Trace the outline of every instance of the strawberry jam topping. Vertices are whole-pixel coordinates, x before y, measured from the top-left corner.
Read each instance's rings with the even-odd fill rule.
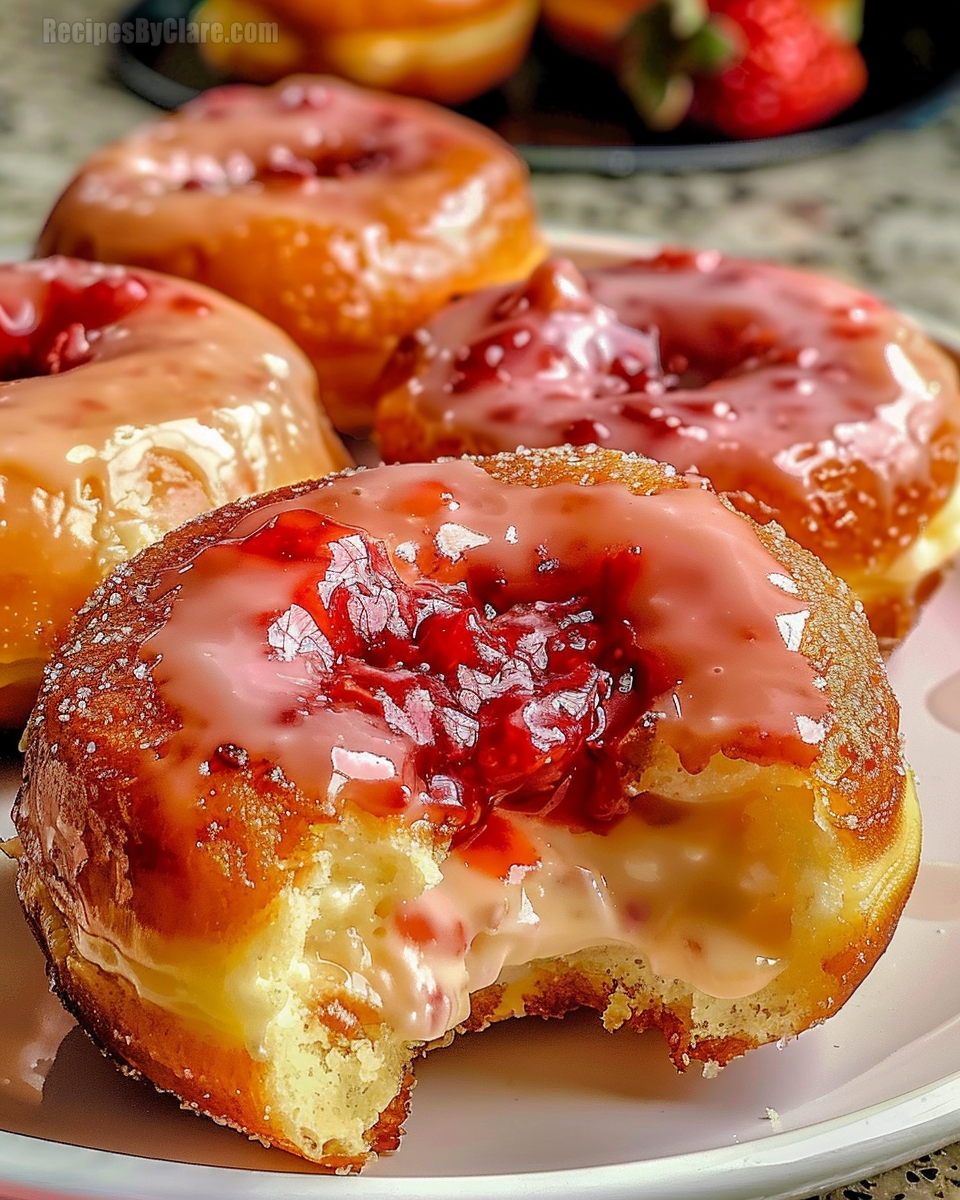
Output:
[[[59,374],[85,364],[93,358],[96,344],[105,329],[126,317],[144,303],[148,296],[147,285],[138,277],[116,270],[107,276],[93,272],[84,264],[70,264],[64,260],[51,260],[46,275],[36,272],[31,276],[5,273],[0,277],[0,381],[6,382]]]
[[[266,622],[266,648],[277,662],[301,661],[309,684],[289,707],[276,710],[276,721],[287,726],[317,720],[324,711],[352,709],[413,743],[411,763],[421,786],[419,799],[436,823],[463,835],[484,824],[490,809],[498,804],[536,815],[551,810],[574,788],[579,820],[593,824],[621,814],[619,774],[605,761],[649,704],[654,693],[640,683],[642,668],[600,626],[582,598],[522,603],[498,613],[482,593],[473,596],[460,585],[421,580],[415,585],[400,580],[382,543],[313,511],[285,511],[236,547],[241,555],[300,565],[289,606]],[[392,804],[380,786],[356,793],[357,804],[380,814],[403,805],[403,788],[394,789]],[[238,747],[219,745],[211,769],[244,764]],[[630,671],[627,695],[618,694],[613,671]]]
[[[497,481],[473,464],[462,461],[380,469],[340,478],[243,518],[224,542],[202,550],[186,569],[163,577],[170,614],[142,651],[162,696],[183,726],[162,755],[163,787],[179,788],[183,765],[192,779],[227,769],[277,771],[317,800],[313,818],[335,819],[346,802],[376,814],[424,818],[472,849],[480,869],[497,875],[530,864],[489,818],[495,808],[538,815],[574,828],[607,829],[630,810],[621,772],[658,730],[690,770],[701,770],[717,751],[759,762],[810,764],[825,733],[829,706],[799,648],[807,612],[778,563],[760,546],[750,528],[703,489],[683,486],[641,497],[616,484],[521,487]],[[729,563],[712,563],[718,543]]]
[[[700,472],[758,520],[778,519],[792,535],[835,566],[867,565],[893,557],[910,544],[956,485],[960,408],[954,365],[909,322],[870,296],[842,283],[762,263],[726,258],[716,253],[668,250],[647,259],[581,274],[564,260],[543,264],[526,287],[492,290],[462,299],[406,342],[384,377],[388,394],[379,419],[379,438],[389,462],[466,451],[478,453],[586,442],[649,454],[686,472]]]

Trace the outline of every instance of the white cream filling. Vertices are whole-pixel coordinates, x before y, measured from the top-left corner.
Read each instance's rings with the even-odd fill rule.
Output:
[[[513,869],[505,881],[468,866],[456,853],[445,860],[440,881],[401,905],[374,902],[359,881],[355,893],[329,885],[329,867],[321,864],[281,897],[271,923],[254,940],[221,963],[211,961],[210,946],[181,947],[175,959],[160,960],[176,948],[158,942],[153,953],[146,943],[121,949],[106,938],[76,930],[77,949],[91,962],[128,980],[145,999],[243,1040],[254,1057],[265,1057],[269,1025],[291,1007],[340,992],[372,1006],[398,1035],[413,1042],[434,1040],[469,1016],[471,993],[496,982],[504,970],[598,946],[621,944],[663,978],[680,979],[711,996],[732,997],[755,993],[781,971],[791,935],[792,881],[779,878],[769,844],[728,835],[738,819],[726,805],[692,804],[681,822],[657,827],[631,815],[604,835],[581,833],[524,818],[520,824],[542,859],[539,867]]]

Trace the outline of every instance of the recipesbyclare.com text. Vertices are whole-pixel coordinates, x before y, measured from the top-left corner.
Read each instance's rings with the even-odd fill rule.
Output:
[[[242,22],[198,21],[172,17],[157,21],[141,18],[119,21],[87,20],[68,22],[45,16],[42,20],[42,41],[46,44],[84,43],[94,45],[114,44],[158,46],[179,43],[250,44],[276,44],[279,40],[278,22]]]

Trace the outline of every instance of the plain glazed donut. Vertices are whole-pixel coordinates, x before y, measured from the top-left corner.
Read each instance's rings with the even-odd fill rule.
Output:
[[[285,329],[310,357],[320,377],[321,398],[339,429],[356,430],[370,426],[375,380],[399,337],[419,324],[456,293],[524,276],[543,255],[523,165],[514,152],[489,131],[455,114],[416,101],[370,93],[333,80],[299,76],[268,89],[240,86],[211,90],[163,121],[152,123],[100,151],[88,160],[55,206],[40,240],[40,250],[135,264],[198,280],[247,304]]]
[[[887,944],[915,873],[920,837],[915,795],[900,756],[896,707],[870,630],[850,592],[774,526],[760,528],[666,466],[616,452],[566,450],[377,468],[242,501],[189,524],[114,573],[84,609],[51,669],[31,721],[16,822],[22,846],[19,893],[48,957],[54,985],[102,1047],[192,1108],[339,1172],[397,1145],[416,1057],[454,1035],[517,1014],[559,1015],[582,1004],[601,1010],[606,1026],[660,1027],[678,1069],[698,1061],[709,1075],[735,1055],[825,1019],[845,1001]]]
[[[82,600],[115,565],[185,519],[243,495],[342,468],[349,459],[320,410],[311,367],[285,335],[254,314],[204,288],[147,272],[60,259],[0,265],[0,716],[0,726],[22,726],[36,693],[44,662]]]
[[[628,263],[580,272],[564,259],[543,264],[525,284],[485,291],[456,302],[402,344],[384,376],[376,434],[386,461],[409,461],[459,453],[488,454],[524,446],[591,443],[635,451],[705,475],[743,511],[762,522],[774,519],[850,584],[863,600],[876,633],[886,645],[902,638],[960,542],[960,401],[955,364],[909,319],[858,288],[811,273],[704,252],[671,249]]]
[[[450,104],[460,104],[497,85],[514,72],[526,53],[537,18],[538,0],[368,0],[364,3],[306,0],[205,0],[196,19],[219,22],[225,27],[273,20],[278,35],[272,39],[207,41],[200,50],[206,60],[229,78],[269,83],[296,72],[327,72],[364,85]]]

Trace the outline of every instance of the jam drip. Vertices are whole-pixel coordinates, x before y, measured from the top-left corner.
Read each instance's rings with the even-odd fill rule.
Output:
[[[225,792],[215,778],[197,801],[198,779],[240,769],[282,808],[282,838],[292,845],[305,824],[336,822],[345,811],[362,811],[437,827],[462,844],[514,809],[575,829],[611,829],[632,803],[626,783],[644,762],[654,736],[688,773],[701,772],[718,753],[758,763],[812,764],[831,724],[830,703],[801,649],[810,606],[749,526],[704,490],[607,452],[548,457],[569,476],[539,487],[503,482],[467,460],[374,469],[328,480],[296,496],[278,497],[234,518],[217,543],[198,549],[187,569],[164,570],[152,591],[162,611],[140,654],[176,730],[140,767],[187,828],[214,819]],[[637,465],[637,486],[652,471],[664,489],[648,496],[609,480],[577,482],[602,467]],[[486,836],[485,860],[497,860],[496,822]]]
[[[622,816],[626,810],[615,758],[619,742],[650,703],[651,695],[638,661],[631,666],[622,647],[613,647],[584,600],[572,599],[516,604],[504,613],[474,599],[464,587],[420,579],[414,585],[400,580],[382,543],[313,511],[295,510],[281,513],[269,525],[240,543],[243,553],[286,563],[312,564],[298,580],[289,608],[269,618],[266,637],[270,655],[282,661],[306,658],[313,689],[280,718],[287,724],[309,721],[319,709],[357,709],[413,743],[413,764],[432,822],[454,832],[455,843],[468,840],[489,825],[482,838],[491,838],[490,814],[495,805],[540,815],[561,808],[565,824],[593,827]],[[382,810],[405,805],[400,786],[357,791],[358,802]]]
[[[35,304],[21,297],[16,308],[11,307],[0,294],[0,380],[6,382],[59,374],[83,365],[92,359],[95,345],[105,328],[123,319],[143,304],[148,294],[146,285],[136,277],[124,274],[85,284],[61,275],[50,280],[44,296]]]

